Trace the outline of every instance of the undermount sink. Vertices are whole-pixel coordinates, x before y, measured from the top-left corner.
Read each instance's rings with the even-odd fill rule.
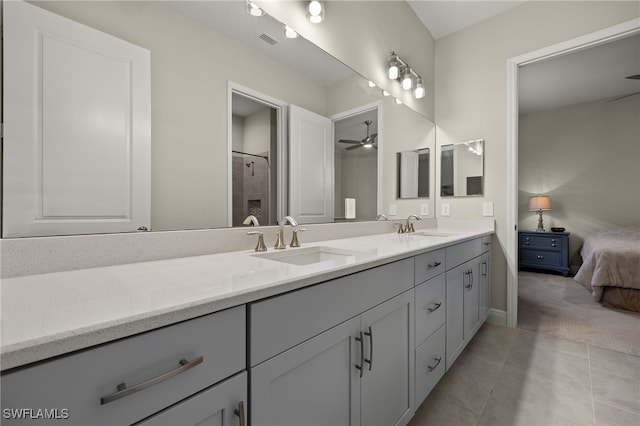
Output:
[[[409,235],[414,236],[435,237],[448,237],[456,235],[452,233],[437,232],[423,231],[420,231],[409,234]]]
[[[337,260],[344,260],[357,255],[362,254],[362,252],[323,246],[312,246],[314,247],[293,248],[266,253],[252,255],[255,257],[297,265],[309,265],[326,261]]]

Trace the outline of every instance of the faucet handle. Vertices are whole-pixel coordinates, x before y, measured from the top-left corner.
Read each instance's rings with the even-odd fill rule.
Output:
[[[409,233],[414,233],[415,231],[413,223],[410,223],[409,226],[409,228],[405,231]]]
[[[249,231],[248,230],[247,235],[258,235],[258,239],[257,244],[254,250],[257,252],[267,251],[267,247],[265,245],[263,236],[263,232],[257,231]]]
[[[300,247],[300,244],[298,240],[298,235],[297,235],[299,231],[306,231],[306,228],[296,228],[298,227],[294,228],[292,235],[292,239],[290,245],[290,247]]]
[[[403,234],[409,231],[405,230],[405,226],[401,223],[396,222],[395,224],[399,226],[398,231],[397,231],[399,234]]]

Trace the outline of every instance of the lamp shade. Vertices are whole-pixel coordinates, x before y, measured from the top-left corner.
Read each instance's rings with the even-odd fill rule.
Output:
[[[529,198],[529,211],[540,211],[538,210],[546,211],[551,210],[550,200],[548,196],[536,195],[538,196],[533,196]]]

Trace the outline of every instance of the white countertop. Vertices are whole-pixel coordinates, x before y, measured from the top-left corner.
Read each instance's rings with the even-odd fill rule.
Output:
[[[443,237],[420,236],[409,234],[383,234],[305,244],[300,248],[288,248],[281,253],[286,254],[309,247],[319,246],[358,251],[356,255],[300,266],[262,258],[252,250],[44,274],[4,279],[1,285],[1,336],[0,364],[2,371],[157,328],[370,268],[479,236],[493,234],[493,229],[446,230],[439,232],[456,234]],[[270,247],[267,254],[277,252]],[[433,228],[420,231],[438,231]]]

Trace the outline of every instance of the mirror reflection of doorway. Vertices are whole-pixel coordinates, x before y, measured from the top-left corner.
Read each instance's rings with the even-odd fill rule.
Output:
[[[277,109],[254,98],[235,92],[232,96],[232,217],[232,226],[242,226],[245,218],[250,215],[255,216],[261,225],[277,225],[277,113]]]

